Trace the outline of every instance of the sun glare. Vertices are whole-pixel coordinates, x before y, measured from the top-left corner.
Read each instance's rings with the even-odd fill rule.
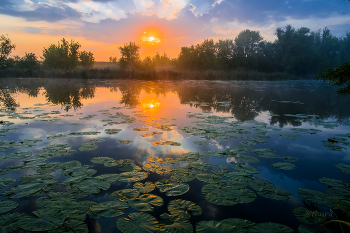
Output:
[[[144,33],[141,37],[141,42],[147,45],[155,45],[160,43],[161,41],[160,39],[152,35],[150,35],[146,32],[144,32]]]

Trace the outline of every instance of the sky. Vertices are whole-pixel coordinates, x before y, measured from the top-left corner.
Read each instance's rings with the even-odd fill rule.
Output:
[[[181,47],[195,45],[207,39],[213,39],[217,41],[221,39],[233,39],[242,31],[246,29],[259,31],[265,40],[272,41],[276,40],[275,32],[277,28],[283,28],[289,24],[296,28],[307,27],[314,31],[328,27],[333,35],[340,37],[345,35],[350,29],[350,2],[346,0],[202,0],[0,0],[0,35],[7,35],[16,46],[15,50],[11,55],[23,56],[27,53],[35,53],[38,57],[42,56],[44,48],[48,48],[52,44],[56,44],[63,38],[70,41],[72,39],[82,45],[81,50],[91,51],[94,55],[96,61],[107,61],[112,56],[120,58],[119,47],[131,42],[141,45],[140,56],[154,56],[157,52],[164,53],[173,58],[179,55]],[[145,38],[152,41],[144,42],[140,38]]]

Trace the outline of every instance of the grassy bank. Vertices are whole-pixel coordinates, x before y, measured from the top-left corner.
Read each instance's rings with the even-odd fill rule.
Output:
[[[87,69],[80,68],[71,70],[51,69],[25,70],[23,69],[9,69],[0,71],[0,78],[24,78],[28,77],[39,78],[73,78],[96,79],[126,79],[149,80],[291,80],[301,78],[285,73],[267,73],[252,71],[231,70],[225,71],[212,70],[200,71],[174,70],[126,70],[122,69],[100,68]]]

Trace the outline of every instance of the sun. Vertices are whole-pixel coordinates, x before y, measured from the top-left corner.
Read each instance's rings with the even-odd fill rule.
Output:
[[[150,34],[146,32],[145,31],[141,37],[141,42],[147,45],[156,45],[160,43],[161,41],[161,40],[153,35],[148,35]]]

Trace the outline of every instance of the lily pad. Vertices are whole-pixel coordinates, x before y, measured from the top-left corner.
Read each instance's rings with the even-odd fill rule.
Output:
[[[124,172],[119,174],[119,181],[124,182],[135,182],[143,180],[147,178],[148,177],[148,173],[144,172],[134,171],[130,171],[132,172]]]
[[[162,183],[158,182],[156,183],[157,189],[158,187],[161,192],[166,192],[166,195],[169,196],[178,196],[183,194],[187,192],[189,189],[190,188],[188,184],[178,183]]]
[[[140,195],[140,192],[136,189],[121,189],[123,190],[116,191],[110,194],[108,197],[109,198],[114,199],[112,198],[117,198],[122,201],[127,201],[135,199]]]
[[[296,218],[300,221],[307,224],[318,224],[322,223],[326,220],[326,216],[317,211],[318,212],[311,211],[307,209],[304,207],[297,207],[293,209],[293,213]]]
[[[31,216],[27,215],[22,217],[18,220],[18,225],[23,229],[27,231],[45,231],[54,229],[59,228],[63,224],[66,217],[61,211],[54,209],[40,209],[32,213],[36,216]]]
[[[37,192],[43,188],[45,184],[40,182],[41,183],[30,183],[18,185],[4,191],[1,195],[5,195],[10,197],[8,198],[19,198],[28,196]]]
[[[177,146],[181,146],[181,143],[170,141],[159,142],[155,141],[156,142],[152,142],[152,144],[157,146],[160,145],[164,145]]]
[[[18,207],[19,205],[18,203],[13,201],[7,200],[0,200],[0,214],[2,214],[6,212],[14,209]]]
[[[301,135],[297,134],[274,134],[276,137],[284,139],[290,139],[295,140],[293,139],[301,138]]]
[[[118,200],[116,201],[109,201],[98,203],[90,207],[91,211],[98,215],[102,217],[116,217],[124,214],[125,213],[121,210],[124,209],[130,208],[129,207],[125,202]]]
[[[136,232],[139,233],[148,233],[155,232],[159,230],[159,223],[157,219],[151,215],[146,213],[136,212],[128,214],[128,217],[122,217],[117,219],[116,224],[117,228],[124,233]]]
[[[73,132],[68,134],[68,135],[73,136],[77,136],[92,135],[97,135],[101,133],[97,131],[85,131],[83,132]]]
[[[79,150],[83,152],[90,151],[98,149],[98,145],[92,142],[90,143],[84,143],[80,146]]]
[[[27,214],[21,213],[14,213],[10,214],[6,214],[0,215],[0,232],[5,233],[10,233],[19,229],[18,222],[19,219],[26,215]]]
[[[7,158],[16,159],[26,158],[31,156],[32,154],[32,152],[28,151],[19,151],[15,152],[12,152],[5,155]]]
[[[164,213],[160,215],[161,219],[160,224],[160,232],[175,233],[181,232],[184,233],[192,233],[193,231],[193,227],[191,223],[187,220],[181,219],[175,216],[167,214],[168,213]]]
[[[291,170],[295,168],[295,165],[291,163],[278,162],[273,164],[270,166],[277,168],[281,170]]]
[[[251,150],[258,156],[264,158],[280,158],[280,156],[276,155],[274,150],[265,148],[260,148],[262,149],[257,149]]]
[[[256,163],[260,162],[260,160],[256,158],[251,156],[243,155],[237,154],[239,155],[233,156],[238,160],[243,162],[252,163]]]
[[[93,179],[85,179],[79,182],[78,187],[81,191],[88,193],[99,193],[101,189],[102,190],[106,190],[110,187],[110,183],[107,182],[102,180],[91,178]]]
[[[111,135],[117,134],[123,130],[119,129],[105,129],[105,133]]]
[[[118,143],[123,144],[129,144],[133,142],[134,141],[128,140],[118,140]]]
[[[168,210],[171,214],[172,215],[178,217],[182,219],[188,219],[192,216],[198,216],[202,214],[202,208],[196,204],[190,201],[179,199],[174,199],[176,200],[171,200],[168,205]]]
[[[193,141],[194,144],[199,145],[206,145],[207,143],[207,141]]]
[[[326,204],[324,202],[324,198],[327,197],[327,194],[314,190],[309,189],[305,189],[299,188],[298,190],[298,194],[303,198],[308,201],[312,202],[316,204],[322,205]]]
[[[258,223],[253,226],[249,228],[248,233],[293,233],[294,231],[293,229],[289,227],[282,224],[269,222],[264,222],[262,223]]]
[[[153,131],[149,133],[146,133],[140,135],[143,137],[151,137],[155,135],[159,135],[163,134],[163,132]]]
[[[245,220],[237,218],[228,218],[230,219],[226,219],[219,221],[214,220],[208,221],[201,221],[197,224],[196,225],[196,232],[201,233],[207,232],[210,233],[229,233],[233,232],[242,233],[246,232],[250,228],[249,227],[254,225],[254,223],[248,220]]]
[[[149,181],[147,182],[144,183],[144,184],[140,182],[135,183],[133,186],[133,188],[138,190],[141,193],[147,193],[152,192],[155,188],[155,184]]]
[[[130,207],[140,211],[153,211],[154,209],[153,205],[154,206],[162,206],[164,203],[163,199],[160,197],[156,195],[152,194],[143,194],[138,197],[134,199],[128,201],[128,203],[130,206]]]
[[[61,134],[57,134],[55,135],[47,136],[48,141],[49,140],[61,138],[66,137],[66,135]]]
[[[0,191],[1,189],[1,188],[6,186],[12,183],[16,182],[16,179],[11,177],[0,177]]]
[[[336,164],[335,166],[340,169],[341,169],[342,172],[346,174],[350,174],[350,165],[345,164],[341,163],[340,164]]]

